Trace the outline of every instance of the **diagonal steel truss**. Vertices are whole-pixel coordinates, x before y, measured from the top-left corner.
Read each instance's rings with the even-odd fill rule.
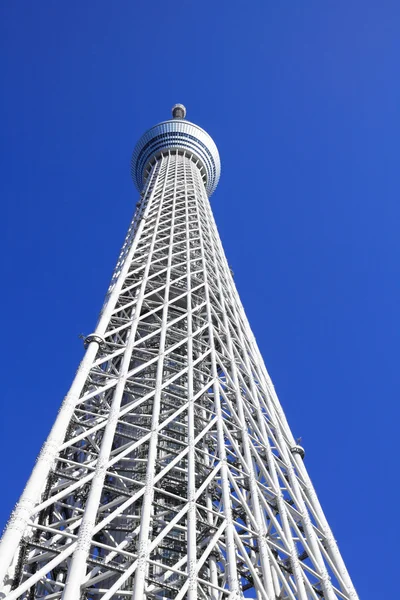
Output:
[[[95,334],[86,338],[87,351],[29,481],[4,534],[0,556],[4,579],[3,596],[8,599],[118,599],[233,600],[251,596],[263,600],[354,600],[358,599],[303,463],[303,450],[294,440],[250,330],[223,251],[196,157],[183,150],[168,150],[154,160],[119,259]]]

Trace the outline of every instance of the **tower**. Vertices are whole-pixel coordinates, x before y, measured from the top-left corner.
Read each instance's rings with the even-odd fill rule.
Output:
[[[85,338],[86,352],[25,489],[11,517],[0,546],[0,597],[10,599],[115,599],[236,600],[247,597],[269,600],[356,600],[357,596],[304,465],[304,450],[294,440],[248,324],[223,251],[209,203],[220,176],[220,159],[214,142],[204,130],[185,119],[187,110],[181,105],[174,106],[172,119],[158,124],[143,135],[132,154],[132,177],[141,195],[119,257],[95,332]]]

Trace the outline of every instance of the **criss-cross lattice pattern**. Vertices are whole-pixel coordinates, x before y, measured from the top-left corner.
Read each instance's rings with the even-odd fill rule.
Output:
[[[32,480],[10,521],[4,540],[7,558],[14,557],[6,577],[3,597],[13,599],[165,599],[234,600],[245,597],[267,600],[355,600],[357,596],[303,464],[302,450],[294,441],[248,325],[216,229],[200,170],[194,159],[181,151],[168,151],[154,162],[120,257],[95,335],[89,338],[87,352],[49,438],[40,455]]]

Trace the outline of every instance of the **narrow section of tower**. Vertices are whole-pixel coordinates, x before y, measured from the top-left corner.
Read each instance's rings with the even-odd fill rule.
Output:
[[[179,104],[173,107],[172,118],[149,129],[139,141],[132,156],[132,177],[141,195],[119,258],[95,332],[85,338],[86,353],[0,544],[0,598],[17,599],[107,600],[112,599],[238,600],[247,597],[262,600],[357,600],[357,596],[304,465],[304,450],[295,442],[264,365],[233,282],[208,201],[220,177],[220,158],[214,142],[202,128],[186,120],[186,108]]]

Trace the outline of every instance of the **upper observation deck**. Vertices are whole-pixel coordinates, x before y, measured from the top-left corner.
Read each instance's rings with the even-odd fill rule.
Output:
[[[138,190],[142,190],[153,163],[162,154],[171,150],[178,150],[197,162],[202,174],[206,190],[209,197],[215,190],[219,180],[221,168],[220,159],[217,147],[208,133],[198,126],[186,120],[186,108],[180,104],[176,104],[172,110],[173,119],[162,122],[145,132],[136,145],[132,155],[131,168],[132,178]]]

